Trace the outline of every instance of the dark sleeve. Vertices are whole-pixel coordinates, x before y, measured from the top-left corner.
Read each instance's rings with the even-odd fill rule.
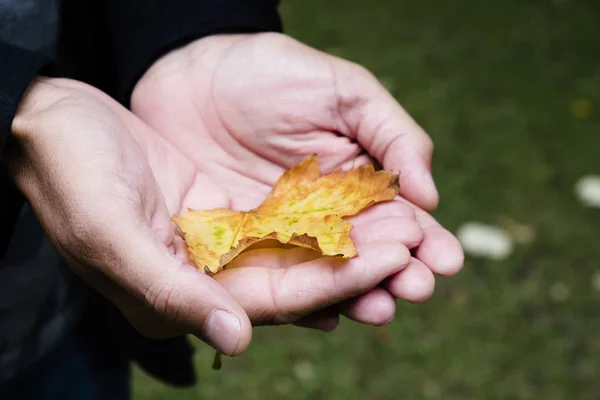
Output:
[[[23,202],[23,198],[17,189],[10,183],[4,170],[4,155],[7,141],[11,132],[11,126],[19,103],[29,84],[42,68],[48,65],[49,61],[43,56],[0,42],[0,258],[3,257],[16,222]]]
[[[277,9],[279,0],[99,0],[92,2],[83,2],[79,0],[65,0],[63,24],[66,31],[62,37],[71,42],[80,40],[82,36],[86,38],[85,42],[67,44],[67,48],[76,49],[76,63],[88,62],[78,70],[90,75],[100,65],[103,71],[95,71],[95,76],[75,76],[101,88],[125,105],[129,106],[129,98],[135,84],[147,69],[162,55],[197,38],[219,33],[248,33],[274,31],[278,32],[282,30],[281,22]],[[95,43],[90,43],[89,37],[96,37]]]

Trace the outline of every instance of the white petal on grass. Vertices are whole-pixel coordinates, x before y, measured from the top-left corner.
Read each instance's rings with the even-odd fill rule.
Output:
[[[579,200],[585,205],[589,207],[600,208],[600,175],[587,175],[580,178],[575,185],[575,193]]]
[[[513,251],[514,245],[513,241],[507,233],[499,227],[487,225],[479,222],[467,222],[460,227],[457,232],[457,237],[466,253],[476,256],[488,258],[495,260],[499,260],[507,258]]]

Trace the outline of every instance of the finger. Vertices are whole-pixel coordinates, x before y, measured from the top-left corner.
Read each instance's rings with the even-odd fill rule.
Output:
[[[46,124],[50,130],[32,128],[40,138],[26,146],[32,160],[26,166],[35,186],[24,189],[46,231],[78,274],[111,299],[140,331],[148,336],[159,337],[190,332],[201,337],[225,354],[236,355],[246,349],[251,337],[250,321],[244,311],[226,291],[210,278],[187,266],[170,250],[165,241],[173,237],[166,205],[158,190],[154,190],[155,177],[146,161],[149,157],[130,134],[137,129],[124,108],[113,112],[109,109],[120,107],[105,95],[83,96],[74,86],[73,91],[62,92],[57,86],[58,99],[68,100],[64,107],[56,107],[57,123],[64,117],[63,124]],[[78,129],[86,134],[72,144],[70,132]],[[50,96],[42,96],[44,101],[58,101]],[[74,111],[80,118],[69,118]]]
[[[430,268],[434,273],[446,276],[451,276],[456,274],[462,269],[464,262],[464,255],[462,247],[456,237],[450,232],[441,226],[431,215],[424,211],[413,205],[416,214],[416,218],[423,230],[423,240],[419,246],[414,252],[414,256]]]
[[[392,217],[380,218],[368,221],[363,220],[362,222],[353,226],[350,236],[357,245],[385,241],[396,241],[401,243],[408,248],[412,249],[418,246],[423,240],[423,232],[420,226],[414,218]]]
[[[428,267],[418,260],[413,258],[407,267],[401,271],[387,279],[384,285],[389,293],[399,299],[414,302],[421,302],[427,300],[434,293],[435,283],[435,278],[432,272]]]
[[[311,313],[369,291],[389,276],[403,269],[410,259],[409,251],[399,242],[384,242],[365,245],[359,248],[359,256],[348,260],[330,257],[325,257],[293,266],[287,269],[269,269],[257,267],[249,267],[226,270],[214,276],[221,283],[245,309],[253,323],[258,324],[286,323],[293,322]]]
[[[332,306],[318,311],[300,319],[293,324],[297,326],[320,330],[326,332],[331,332],[336,329],[339,324],[339,311],[336,306]]]
[[[386,325],[392,321],[396,312],[396,301],[392,295],[385,289],[378,287],[356,298],[344,302],[340,307],[341,313],[348,318],[357,322],[378,326]]]
[[[281,268],[288,268],[292,266],[316,259],[322,256],[317,252],[308,248],[295,247],[290,249],[277,247],[278,248],[262,248],[242,253],[227,265],[227,269],[241,268],[254,265],[272,269]],[[339,312],[337,307],[333,306],[328,308],[318,311],[300,319],[293,324],[297,326],[330,332],[336,329],[339,323]]]
[[[415,218],[416,216],[414,207],[403,201],[396,199],[396,200],[379,203],[372,206],[347,219],[354,225],[374,219],[393,217],[410,218]]]
[[[414,253],[415,257],[427,265],[434,273],[445,276],[452,276],[458,273],[462,269],[464,262],[464,256],[462,248],[460,244],[453,234],[440,226],[432,226],[424,229],[424,239]]]
[[[115,228],[104,228],[104,233],[110,237],[118,237],[120,241],[110,240],[110,246],[103,246],[110,250],[110,254],[105,254],[112,262],[102,263],[111,267],[102,269],[103,279],[92,279],[91,283],[114,302],[138,330],[146,336],[160,338],[192,333],[226,355],[238,355],[247,348],[251,339],[251,324],[244,310],[226,290],[210,277],[190,266],[183,263],[180,258],[169,252],[167,247],[159,240],[149,227],[138,224],[129,225],[122,218]],[[99,235],[93,239],[98,243],[104,235]]]
[[[391,202],[381,203],[368,209],[349,219],[354,225],[350,235],[357,245],[364,243],[371,243],[379,241],[399,241],[410,249],[417,246],[422,240],[423,234],[419,224],[415,221],[415,209],[402,201],[393,201]],[[298,247],[287,248],[274,240],[269,246],[245,251],[231,261],[225,268],[230,269],[248,266],[259,266],[267,268],[287,268],[291,266],[319,258],[321,254],[310,249]]]
[[[384,168],[400,172],[400,194],[426,210],[432,210],[437,206],[439,199],[438,193],[431,175],[431,162],[433,151],[433,144],[430,138],[424,131],[398,103],[390,93],[372,75],[356,65],[341,63],[338,67],[338,82],[342,82],[338,89],[339,102],[343,102],[342,117],[348,126],[353,130],[350,134],[374,157],[381,162]]]

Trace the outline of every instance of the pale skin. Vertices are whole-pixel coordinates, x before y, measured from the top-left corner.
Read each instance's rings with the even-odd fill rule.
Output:
[[[43,78],[32,84],[13,123],[14,142],[9,150],[8,166],[12,177],[31,203],[50,238],[76,273],[115,303],[138,330],[151,337],[167,337],[191,332],[227,355],[239,355],[250,345],[252,325],[289,323],[326,330],[335,329],[340,313],[360,322],[382,326],[394,317],[396,299],[423,301],[433,293],[435,274],[451,276],[462,268],[463,253],[456,239],[425,212],[436,207],[439,198],[429,174],[432,148],[430,139],[368,72],[355,65],[317,51],[279,34],[211,36],[164,55],[139,81],[132,96],[132,114],[99,91],[79,82]],[[302,249],[258,249],[240,256],[223,272],[211,278],[190,266],[170,218],[188,208],[206,209],[217,207],[247,209],[258,205],[282,172],[312,153],[319,153],[324,172],[377,160],[386,168],[401,171],[401,196],[395,201],[378,205],[351,219],[354,225],[352,235],[361,256],[345,261],[321,256]]]

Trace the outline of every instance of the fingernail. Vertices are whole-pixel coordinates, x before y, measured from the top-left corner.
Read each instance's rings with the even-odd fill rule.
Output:
[[[240,330],[241,329],[239,320],[232,313],[222,310],[214,310],[209,316],[205,324],[203,335],[206,340],[218,351],[226,355],[230,355],[234,353],[238,343]]]

